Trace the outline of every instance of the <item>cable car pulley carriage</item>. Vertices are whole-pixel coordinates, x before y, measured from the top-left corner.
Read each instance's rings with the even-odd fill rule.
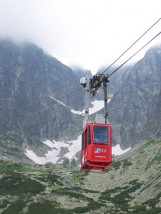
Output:
[[[112,163],[112,130],[111,126],[108,121],[107,102],[108,98],[107,97],[107,91],[108,75],[97,73],[91,80],[90,76],[81,78],[80,83],[86,90],[85,99],[85,114],[83,122],[82,140],[81,163],[81,168],[83,169],[104,170],[111,167]],[[100,88],[102,83],[103,83],[104,95],[104,117],[99,115],[96,115],[96,121],[94,122],[89,121],[89,109],[90,97],[91,93],[94,97],[99,87]]]

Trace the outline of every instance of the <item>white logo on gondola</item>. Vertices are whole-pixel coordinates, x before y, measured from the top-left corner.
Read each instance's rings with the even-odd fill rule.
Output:
[[[108,151],[106,149],[96,148],[95,147],[94,153],[106,153]]]

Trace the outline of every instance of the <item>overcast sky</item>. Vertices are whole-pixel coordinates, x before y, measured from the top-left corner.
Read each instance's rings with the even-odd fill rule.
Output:
[[[161,0],[0,0],[0,37],[10,37],[17,41],[29,40],[39,46],[65,64],[70,66],[77,65],[90,70],[95,73],[99,67],[106,66],[111,63],[157,20],[161,17]],[[133,51],[128,53],[118,64],[129,57],[134,52],[161,31],[161,20],[148,34],[145,38],[141,40]],[[133,60],[137,60],[144,56],[145,50],[155,44],[161,43],[161,36],[160,36],[153,42]]]

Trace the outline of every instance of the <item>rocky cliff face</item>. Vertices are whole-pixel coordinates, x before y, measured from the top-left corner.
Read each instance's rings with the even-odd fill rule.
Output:
[[[144,139],[148,139],[147,138],[152,136],[157,138],[161,138],[161,91],[157,97],[157,104],[155,108],[154,106],[154,111],[152,112],[148,121],[143,128],[142,133],[141,131],[141,136],[145,137],[144,138]]]
[[[151,116],[155,110],[159,98],[159,94],[161,89],[161,46],[157,46],[152,48],[148,50],[143,59],[138,62],[134,66],[130,71],[127,77],[122,85],[119,89],[114,95],[111,101],[110,106],[110,120],[113,125],[113,140],[114,144],[120,143],[123,148],[126,148],[133,145],[143,138],[145,136],[142,132],[143,127],[147,124]]]
[[[84,99],[83,90],[81,90],[79,83],[80,78],[86,74],[83,71],[75,72],[54,58],[46,54],[39,48],[32,44],[22,44],[18,46],[8,41],[1,41],[0,44],[0,133],[0,141],[3,148],[0,152],[3,156],[9,150],[8,154],[17,153],[13,155],[17,157],[20,153],[20,146],[32,148],[38,147],[38,151],[42,145],[41,142],[47,140],[72,140],[77,138],[81,131],[82,127],[82,116],[74,115],[69,108],[79,109],[83,109],[84,105],[83,101]],[[114,95],[109,105],[110,112],[109,113],[110,121],[113,126],[113,144],[120,144],[122,148],[127,148],[152,135],[160,136],[160,130],[161,124],[160,120],[161,80],[161,45],[148,50],[144,58],[134,65],[121,69],[110,78],[109,87],[109,92]],[[72,94],[77,90],[79,95]],[[5,144],[6,140],[9,143]]]
[[[79,75],[53,57],[49,56],[39,48],[32,44],[22,44],[18,46],[9,41],[1,41],[0,44],[0,132],[6,136],[6,133],[16,134],[17,137],[15,141],[20,144],[40,145],[40,142],[46,139],[68,139],[73,137],[77,137],[81,129],[82,122],[80,117],[71,113],[70,108],[78,109],[83,108],[83,92],[79,90],[79,96],[75,96],[67,97],[66,95],[72,95],[73,92],[81,89],[79,83],[80,75]],[[58,102],[57,99],[63,103]]]

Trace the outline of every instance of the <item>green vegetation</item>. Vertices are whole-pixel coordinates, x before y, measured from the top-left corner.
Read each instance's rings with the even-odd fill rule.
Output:
[[[117,161],[113,161],[112,166],[111,168],[106,170],[107,174],[109,172],[107,171],[116,170],[117,170],[121,168],[121,167],[124,168],[131,166],[132,164],[129,159],[123,159],[125,160]]]
[[[6,151],[4,152],[10,155],[13,155],[21,152],[20,139],[20,135],[18,133],[14,132],[1,132],[0,135],[0,142],[1,148],[0,148],[3,154],[3,151]]]
[[[101,200],[111,201],[111,194],[119,192],[122,190],[127,188],[127,186],[123,187],[117,187],[113,189],[109,189],[103,192],[102,193],[102,194],[99,198],[99,200],[103,201]]]
[[[47,202],[41,203],[34,203],[29,206],[28,214],[37,214],[35,213],[41,214],[45,214],[58,213],[56,210],[55,206],[53,202],[45,201]]]
[[[137,214],[135,213],[140,214],[160,214],[161,212],[161,208],[158,207],[147,210],[146,209],[144,206],[137,206],[139,207],[134,207],[132,212],[129,213],[132,214]]]
[[[121,161],[114,161],[112,164],[111,170],[116,169],[114,170],[118,170],[121,166]]]
[[[153,167],[154,163],[160,163],[161,161],[161,152],[159,151],[157,155],[151,160],[148,160],[148,163],[146,165],[145,170],[148,170],[152,165]]]
[[[138,213],[142,211],[146,211],[146,207],[143,205],[139,205],[132,207],[134,213],[135,210],[135,213]]]
[[[161,213],[161,209],[160,204],[161,192],[158,193],[161,187],[160,180],[161,176],[160,172],[161,160],[161,154],[159,148],[160,144],[156,143],[158,141],[148,141],[149,148],[145,147],[144,153],[149,151],[151,152],[149,156],[142,156],[138,159],[133,158],[133,163],[128,155],[126,159],[114,159],[112,168],[107,170],[105,174],[94,174],[88,171],[81,171],[74,168],[48,164],[47,166],[42,166],[19,163],[13,163],[9,161],[4,161],[0,160],[0,212],[3,214],[23,213],[30,214],[41,213],[45,214],[52,213],[56,214],[91,213],[103,214],[108,213],[113,214],[117,213],[144,214],[157,214]],[[153,192],[154,197],[144,202],[144,196],[149,191],[151,196]],[[138,192],[139,194],[139,202],[137,196]],[[145,175],[143,170],[146,168]],[[97,182],[100,187],[98,190]],[[136,173],[132,171],[136,169]],[[130,176],[126,173],[131,173]]]
[[[51,184],[55,184],[56,185],[57,184],[62,185],[64,184],[60,181],[60,177],[59,176],[55,174],[49,173],[47,176],[47,181]]]
[[[103,205],[99,203],[92,200],[91,199],[88,205],[89,206],[83,207],[78,207],[71,209],[59,208],[56,202],[50,202],[48,201],[44,203],[33,203],[33,204],[29,206],[29,209],[28,214],[33,214],[37,213],[42,214],[52,214],[50,213],[59,214],[66,214],[81,213],[85,213],[90,211],[91,210],[96,210],[98,209]]]
[[[73,171],[72,174],[72,178],[73,180],[81,185],[83,185],[83,183],[85,179],[85,178],[88,174],[89,172],[84,173],[84,174],[80,171]]]
[[[8,201],[6,200],[2,200],[0,204],[0,209],[3,208],[4,208],[8,205]]]
[[[8,176],[9,175],[2,177],[4,178],[0,179],[0,194],[2,195],[6,195],[8,194],[13,195],[17,195],[25,193],[27,194],[28,193],[36,194],[39,193],[44,190],[44,189],[43,185],[36,181],[21,175],[21,174],[16,173],[12,173],[12,174]]]
[[[20,200],[19,200],[14,203],[10,203],[12,204],[8,206],[7,209],[6,208],[3,212],[3,214],[10,214],[14,213],[14,214],[18,213],[22,213],[22,211],[25,205],[25,202],[24,202]]]
[[[161,141],[159,140],[157,140],[153,138],[154,139],[151,139],[145,142],[143,146],[140,148],[139,147],[139,152],[141,152],[146,148],[151,145],[153,145],[161,143]]]
[[[0,160],[0,172],[1,174],[6,173],[4,174],[9,174],[13,172],[21,172],[19,173],[26,172],[30,173],[34,172],[32,173],[38,172],[38,173],[42,172],[43,173],[47,171],[48,170],[43,167],[40,167],[35,165],[35,166],[30,165],[21,163],[12,163],[14,162]]]
[[[128,159],[124,159],[123,161],[122,159],[123,164],[122,167],[125,168],[123,167],[128,167],[132,165],[132,164]]]
[[[60,188],[62,189],[54,190],[52,191],[58,195],[67,195],[71,197],[80,198],[82,200],[87,200],[87,198],[82,194],[78,192],[75,192],[70,189],[66,188]]]
[[[85,207],[78,207],[73,209],[73,214],[74,212],[77,213],[83,213],[88,212],[92,210],[97,210],[102,207],[104,206],[104,204],[96,201],[90,198],[89,197],[87,201],[89,202],[87,206]]]
[[[154,159],[154,161],[161,162],[161,151],[159,151],[159,152]]]
[[[81,189],[83,192],[88,193],[99,193],[99,191],[92,190],[86,189]]]
[[[156,204],[160,201],[161,193],[161,192],[157,194],[156,197],[153,198],[148,200],[149,201],[147,201],[142,204],[147,205],[151,207],[154,208]]]
[[[136,179],[129,182],[128,185],[121,187],[117,187],[113,189],[107,190],[103,192],[99,199],[100,200],[112,202],[117,208],[122,210],[123,211],[127,211],[128,209],[128,205],[127,205],[129,201],[133,198],[133,197],[129,194],[134,192],[141,187],[141,185],[138,181],[137,179]]]

